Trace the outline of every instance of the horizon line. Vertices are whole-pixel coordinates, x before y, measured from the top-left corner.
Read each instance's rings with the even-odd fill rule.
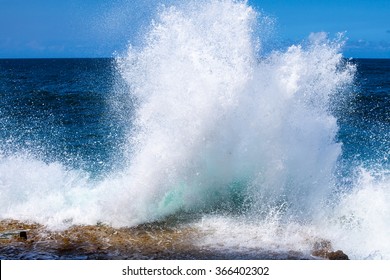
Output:
[[[32,59],[30,60],[38,59],[42,60],[47,59],[113,59],[117,58],[115,56],[95,57],[84,57],[80,56],[82,57],[0,57],[0,60],[25,60]],[[382,60],[386,59],[390,59],[390,57],[349,57],[343,56],[344,59],[382,59]]]

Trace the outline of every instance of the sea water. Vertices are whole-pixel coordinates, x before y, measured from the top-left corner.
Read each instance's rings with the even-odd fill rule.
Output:
[[[390,188],[389,169],[390,99],[389,60],[367,59],[349,60],[342,56],[343,38],[341,34],[330,38],[324,33],[312,33],[304,42],[281,49],[269,49],[271,39],[267,17],[241,1],[192,1],[178,6],[161,6],[156,17],[141,37],[141,42],[129,45],[126,52],[117,54],[115,59],[80,59],[0,60],[0,218],[44,225],[49,230],[65,230],[78,225],[105,225],[115,228],[131,228],[145,224],[169,220],[175,228],[189,228],[198,234],[190,246],[224,254],[232,258],[241,256],[263,258],[279,252],[278,258],[283,258],[283,252],[296,251],[308,258],[315,240],[329,240],[334,248],[339,248],[355,259],[390,259],[390,253]]]

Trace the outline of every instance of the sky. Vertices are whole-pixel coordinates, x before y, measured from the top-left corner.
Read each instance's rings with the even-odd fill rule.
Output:
[[[45,0],[0,0],[0,58],[92,57],[111,57],[116,52],[122,51],[141,34],[140,30],[148,25],[156,11],[158,1],[154,0],[69,0],[65,1]],[[248,3],[261,13],[274,19],[274,31],[280,47],[302,42],[313,32],[325,32],[332,36],[340,32],[345,32],[347,40],[343,53],[345,57],[364,58],[390,58],[390,0],[248,0]],[[175,0],[162,0],[161,3],[172,4]]]

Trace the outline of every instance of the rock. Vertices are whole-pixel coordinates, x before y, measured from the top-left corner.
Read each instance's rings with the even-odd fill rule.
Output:
[[[338,250],[334,252],[329,252],[328,255],[328,259],[331,260],[349,260],[349,258],[343,251],[339,250]]]
[[[24,240],[27,240],[27,232],[25,231],[20,231],[19,233],[19,237]]]
[[[342,251],[340,250],[335,251],[333,250],[331,242],[327,240],[319,240],[314,243],[312,253],[313,256],[331,260],[349,260],[348,256]]]

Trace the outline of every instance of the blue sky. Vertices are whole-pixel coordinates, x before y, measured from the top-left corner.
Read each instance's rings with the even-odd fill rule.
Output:
[[[45,57],[109,57],[116,51],[120,51],[126,48],[128,42],[134,40],[142,27],[149,23],[159,1],[145,0],[69,0],[65,1],[45,0],[0,0],[0,58]],[[375,57],[390,58],[390,0],[283,0],[248,0],[249,4],[275,19],[275,34],[281,46],[300,42],[309,36],[310,32],[326,32],[333,35],[339,32],[345,32],[348,40],[343,52],[346,57]],[[160,1],[165,3],[174,1]]]

